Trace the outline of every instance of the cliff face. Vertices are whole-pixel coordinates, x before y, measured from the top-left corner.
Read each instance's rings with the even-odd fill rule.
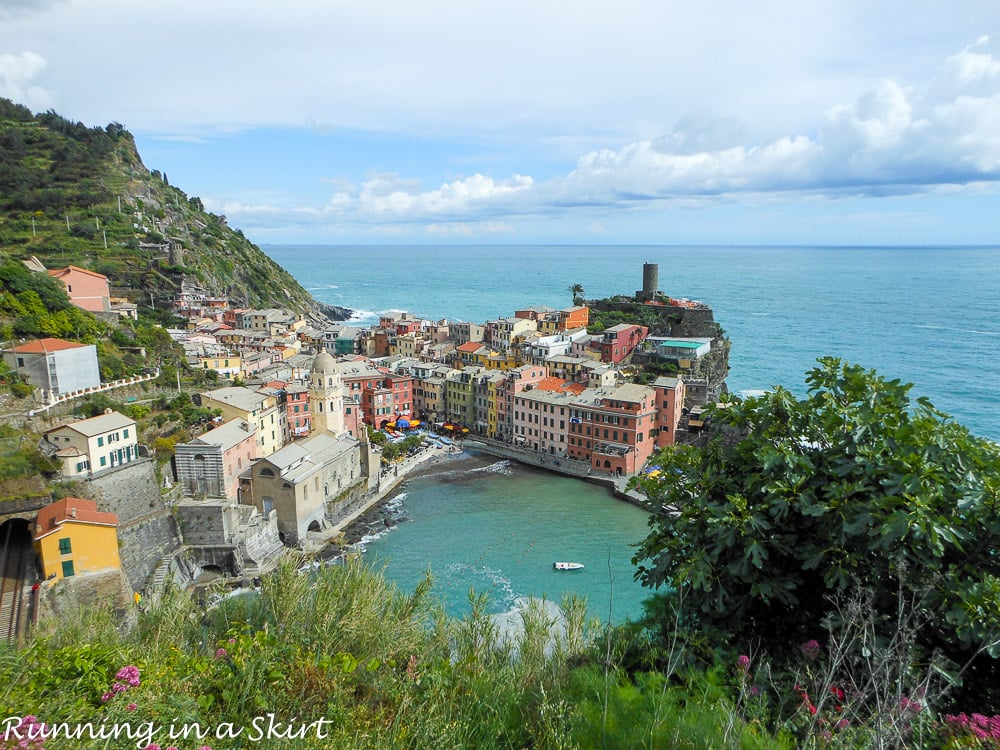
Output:
[[[236,306],[288,308],[317,319],[345,320],[350,312],[318,303],[299,283],[238,231],[227,227],[225,217],[206,212],[201,201],[168,184],[166,175],[144,167],[132,136],[116,123],[92,129],[50,113],[35,115],[19,105],[0,98],[0,249],[11,258],[26,259],[33,255],[50,269],[74,264],[109,276],[114,295],[163,309],[174,297],[184,283],[210,296],[228,296]]]
[[[726,379],[729,368],[730,341],[719,324],[714,319],[712,308],[703,305],[696,307],[681,307],[643,304],[630,297],[618,297],[610,299],[588,301],[586,305],[604,321],[610,324],[625,322],[648,326],[651,336],[661,336],[685,338],[712,338],[711,351],[698,362],[694,371],[685,375],[687,387],[687,406],[691,407],[717,401],[722,393],[727,392]],[[655,372],[659,363],[655,357],[637,352],[633,357],[633,364]]]

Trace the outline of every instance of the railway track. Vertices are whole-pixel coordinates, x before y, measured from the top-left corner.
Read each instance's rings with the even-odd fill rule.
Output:
[[[23,535],[13,533],[14,524],[8,523],[4,532],[0,552],[0,637],[8,643],[14,643],[20,633],[26,631],[28,608],[25,601],[25,588],[30,575],[34,552],[29,541]]]

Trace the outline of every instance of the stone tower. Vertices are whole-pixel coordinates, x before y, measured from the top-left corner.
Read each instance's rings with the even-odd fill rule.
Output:
[[[336,436],[344,435],[345,429],[343,395],[343,383],[334,358],[324,350],[315,358],[310,375],[310,384],[309,388],[310,408],[314,432],[328,432]]]
[[[640,302],[646,302],[655,299],[658,293],[658,264],[650,263],[643,263],[643,289],[636,292],[635,299]]]

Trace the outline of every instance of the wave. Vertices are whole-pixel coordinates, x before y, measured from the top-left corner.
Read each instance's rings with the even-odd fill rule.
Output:
[[[366,551],[368,546],[388,533],[396,527],[394,525],[381,528],[377,531],[366,533],[356,542],[352,546],[352,550],[362,554]]]
[[[352,314],[348,322],[359,322],[377,319],[380,316],[375,311],[352,309]]]
[[[513,475],[512,462],[508,460],[502,460],[495,463],[482,467],[478,467],[473,469],[469,469],[466,473],[494,473],[504,475]]]
[[[321,285],[310,286],[306,289],[311,292],[314,291],[327,290],[334,289],[338,289],[341,287],[336,284],[319,284]]]
[[[1000,331],[992,331],[971,329],[967,329],[962,332],[969,333],[978,335],[991,336],[1000,336]]]
[[[445,566],[443,578],[450,582],[456,580],[466,589],[471,589],[478,594],[488,594],[490,603],[490,609],[497,611],[505,611],[514,606],[519,596],[514,590],[513,583],[501,569],[461,562],[453,562]]]
[[[385,509],[391,512],[395,512],[402,506],[403,502],[408,495],[408,492],[401,492],[393,497],[384,504]]]

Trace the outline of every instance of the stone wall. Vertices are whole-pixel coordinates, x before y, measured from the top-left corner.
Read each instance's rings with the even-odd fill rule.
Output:
[[[94,496],[100,510],[115,513],[119,519],[118,537],[123,571],[135,591],[142,591],[161,559],[179,549],[181,542],[178,526],[170,510],[173,493],[161,494],[155,471],[155,461],[151,459],[140,459],[91,479],[89,483],[95,491]]]
[[[177,508],[178,523],[185,545],[217,545],[234,544],[236,531],[239,524],[238,511],[233,503],[220,500],[182,502]]]
[[[163,509],[166,505],[155,474],[155,461],[151,459],[139,459],[112,470],[108,471],[88,481],[98,491],[95,498],[100,510],[115,513],[119,518],[119,523],[127,523]]]
[[[165,509],[156,513],[128,524],[119,526],[118,533],[122,568],[133,590],[142,591],[162,559],[178,550],[181,544],[180,536],[175,520],[169,511]]]

